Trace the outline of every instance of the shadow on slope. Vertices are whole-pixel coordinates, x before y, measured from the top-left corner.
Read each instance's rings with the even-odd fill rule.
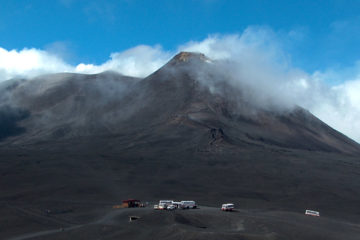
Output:
[[[26,130],[26,129],[22,127],[18,126],[18,122],[27,118],[30,116],[30,113],[26,110],[15,108],[14,108],[7,106],[2,106],[4,107],[0,107],[0,141],[4,140],[5,139],[10,136],[14,136],[22,134],[27,131]]]

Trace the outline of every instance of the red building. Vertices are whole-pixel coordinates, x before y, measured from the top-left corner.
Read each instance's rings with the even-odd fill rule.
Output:
[[[139,207],[140,207],[141,203],[141,201],[136,199],[130,199],[126,200],[123,200],[122,202],[122,206],[126,208]]]

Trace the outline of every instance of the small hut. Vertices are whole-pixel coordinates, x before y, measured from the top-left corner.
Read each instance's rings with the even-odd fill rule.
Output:
[[[140,207],[141,203],[141,201],[136,199],[126,199],[128,200],[123,200],[122,203],[122,207],[127,208]]]

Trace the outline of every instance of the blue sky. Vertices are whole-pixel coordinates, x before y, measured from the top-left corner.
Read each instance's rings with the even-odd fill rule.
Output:
[[[1,0],[0,15],[0,47],[9,50],[13,49],[34,48],[57,52],[70,63],[75,64],[82,62],[99,64],[107,60],[111,53],[122,51],[140,44],[153,45],[159,44],[166,50],[174,50],[180,45],[191,40],[199,41],[205,38],[210,34],[229,34],[240,33],[249,26],[265,26],[271,28],[278,36],[283,47],[291,57],[292,64],[308,71],[323,70],[327,68],[338,68],[351,65],[357,60],[360,49],[360,0],[338,0],[318,1],[314,0],[294,1],[279,1],[253,0],[249,1],[223,0],[142,0],[106,0],[102,1],[70,0],[56,0],[52,1],[40,0]],[[292,32],[295,38],[289,39],[284,36]]]
[[[278,103],[288,102],[304,107],[331,126],[360,142],[360,0],[301,0],[251,0],[245,1],[235,0],[103,0],[0,0],[0,82],[14,77],[25,77],[29,79],[40,74],[62,72],[95,73],[110,70],[132,76],[145,77],[160,67],[179,51],[196,51],[205,53],[208,57],[218,60],[231,60],[235,67],[231,72],[236,73],[234,85],[245,81],[259,97],[259,102],[266,102],[268,98],[277,99]]]

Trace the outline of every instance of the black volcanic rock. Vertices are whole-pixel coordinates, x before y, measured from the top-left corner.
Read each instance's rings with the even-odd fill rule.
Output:
[[[224,202],[234,202],[242,209],[275,209],[302,213],[306,209],[319,209],[326,217],[347,219],[353,221],[359,217],[360,181],[359,144],[331,128],[304,109],[297,107],[280,111],[273,111],[255,106],[224,81],[219,81],[222,75],[212,70],[216,64],[201,54],[191,53],[180,53],[157,71],[143,79],[132,78],[110,72],[92,75],[70,74],[60,74],[41,76],[32,80],[9,83],[0,88],[7,96],[4,101],[14,109],[22,109],[21,115],[9,114],[0,117],[11,120],[10,125],[14,131],[0,139],[0,190],[0,201],[18,206],[25,202],[37,213],[46,206],[76,209],[66,219],[72,221],[80,217],[76,214],[83,209],[74,203],[82,203],[92,210],[94,205],[117,204],[121,199],[134,198],[151,201],[166,199],[194,199],[202,205],[217,206]],[[212,81],[219,91],[210,88],[205,80]]]

